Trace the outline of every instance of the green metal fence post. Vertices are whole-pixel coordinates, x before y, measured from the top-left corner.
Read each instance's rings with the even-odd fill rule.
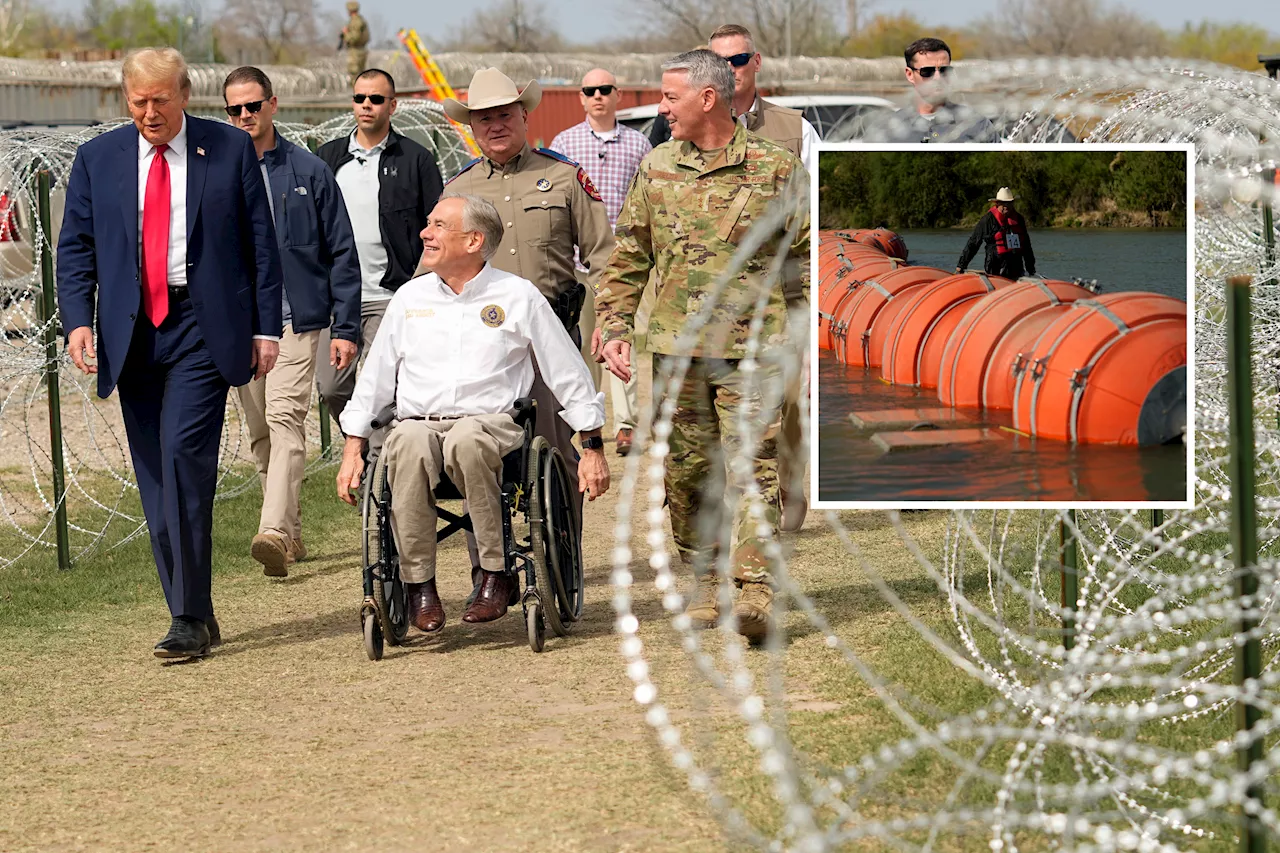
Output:
[[[40,269],[42,292],[37,304],[44,337],[45,353],[45,377],[47,386],[51,460],[54,498],[55,534],[59,569],[66,570],[71,568],[69,533],[66,502],[65,465],[63,450],[63,436],[60,405],[60,388],[58,368],[60,354],[57,336],[56,309],[56,284],[54,274],[51,237],[51,179],[49,170],[40,170],[37,174],[35,184],[41,238],[34,248]]]
[[[1078,559],[1078,542],[1075,534],[1076,510],[1068,510],[1066,519],[1060,521],[1061,563],[1061,606],[1063,610],[1063,644],[1065,649],[1070,650],[1075,646],[1076,622],[1076,614],[1078,607],[1079,588]]]
[[[1274,269],[1277,259],[1275,238],[1274,215],[1274,195],[1279,189],[1276,184],[1276,169],[1269,169],[1262,172],[1264,184],[1271,199],[1262,205],[1262,223],[1264,243],[1264,257],[1266,269]],[[1269,293],[1274,292],[1277,282],[1276,276],[1272,276],[1265,282]],[[1277,411],[1277,422],[1280,426],[1280,411]]]
[[[1163,525],[1164,521],[1164,511],[1161,509],[1151,509],[1151,526],[1153,531]]]
[[[1236,276],[1227,280],[1226,326],[1230,431],[1231,540],[1236,576],[1236,590],[1239,602],[1252,612],[1257,610],[1257,525],[1255,499],[1255,452],[1251,366],[1251,327],[1250,304],[1252,280],[1247,276]],[[1263,786],[1255,782],[1245,792],[1257,807],[1253,814],[1243,809],[1240,820],[1240,850],[1244,853],[1262,853],[1266,847],[1266,830],[1258,815],[1262,805]],[[1255,636],[1238,646],[1236,656],[1236,681],[1239,688],[1255,687],[1261,671],[1260,640]],[[1263,741],[1259,738],[1237,748],[1238,771],[1245,773],[1263,760]],[[1237,704],[1237,728],[1240,733],[1250,732],[1260,720],[1260,709],[1243,698]],[[1239,629],[1245,636],[1256,628],[1256,617],[1246,614],[1241,617]]]

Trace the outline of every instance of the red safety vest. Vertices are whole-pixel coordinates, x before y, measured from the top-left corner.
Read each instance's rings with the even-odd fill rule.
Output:
[[[990,210],[999,225],[999,229],[995,234],[995,243],[998,256],[1012,252],[1022,252],[1029,244],[1029,238],[1022,217],[1012,214],[1006,217],[1002,216],[997,207],[993,206]]]

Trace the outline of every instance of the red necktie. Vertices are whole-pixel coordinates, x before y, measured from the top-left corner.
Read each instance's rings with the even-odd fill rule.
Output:
[[[168,147],[166,143],[155,147],[146,185],[142,229],[142,302],[144,311],[155,327],[159,327],[169,313],[168,284],[167,277],[170,222],[170,172],[164,154]]]

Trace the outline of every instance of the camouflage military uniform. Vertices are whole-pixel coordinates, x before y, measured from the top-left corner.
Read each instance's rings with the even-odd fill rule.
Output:
[[[353,86],[358,75],[367,68],[369,35],[368,26],[363,16],[353,12],[343,30],[343,43],[347,52],[347,67]]]
[[[782,230],[771,236],[724,286],[708,321],[698,332],[688,372],[678,390],[665,477],[674,537],[681,556],[698,573],[706,571],[717,544],[707,534],[720,529],[723,460],[755,439],[752,475],[759,490],[765,520],[776,530],[779,521],[777,447],[782,389],[782,355],[790,338],[787,296],[808,298],[809,222],[807,193],[790,213],[786,226],[800,225],[790,244],[779,246]],[[798,157],[738,125],[729,144],[704,165],[702,153],[689,142],[672,141],[659,146],[646,158],[632,184],[617,223],[618,244],[601,281],[596,315],[604,340],[632,340],[636,309],[652,268],[660,281],[646,337],[660,376],[677,350],[677,338],[689,319],[701,311],[713,294],[717,278],[729,269],[739,242],[782,194],[793,177],[807,187],[807,175]],[[769,579],[764,543],[744,502],[738,508],[735,530],[734,577],[738,583]],[[779,250],[787,253],[783,282],[772,286],[760,331],[759,367],[750,376],[739,369],[746,356],[756,302],[769,267]]]

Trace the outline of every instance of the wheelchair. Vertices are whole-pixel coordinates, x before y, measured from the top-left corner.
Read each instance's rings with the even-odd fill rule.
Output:
[[[570,626],[581,618],[584,600],[584,584],[579,523],[573,489],[563,457],[544,437],[533,434],[537,403],[531,398],[517,399],[513,418],[525,433],[522,446],[504,457],[501,475],[502,530],[506,572],[524,576],[523,592],[519,596],[525,619],[528,642],[534,653],[544,650],[547,626],[556,637],[567,636]],[[395,647],[404,643],[409,629],[407,592],[399,571],[399,561],[391,526],[391,493],[384,456],[379,455],[362,489],[364,599],[361,614],[365,651],[371,661],[381,660],[386,642]],[[437,530],[437,543],[461,530],[472,530],[470,516],[457,514],[440,506],[440,501],[463,500],[462,494],[444,473],[434,493],[439,518],[448,523]],[[375,429],[391,423],[390,413],[383,413],[373,424]]]

